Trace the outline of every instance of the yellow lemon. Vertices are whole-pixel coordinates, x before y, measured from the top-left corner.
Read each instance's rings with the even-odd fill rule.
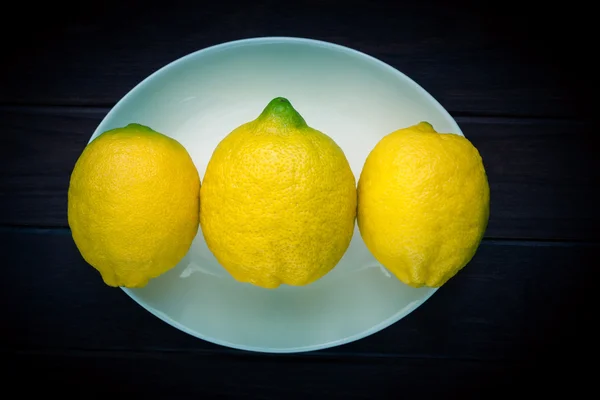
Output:
[[[186,254],[198,230],[199,218],[198,214],[200,182],[198,173],[186,149],[177,141],[142,125],[130,124],[125,127],[104,132],[87,145],[78,160],[71,175],[68,197],[68,220],[75,243],[85,260],[100,272],[105,283],[111,286],[142,287],[151,279],[174,267]]]
[[[322,277],[336,265],[346,250],[352,237],[356,212],[356,194],[355,179],[343,151],[329,136],[309,127],[287,99],[277,98],[270,102],[258,118],[235,129],[219,143],[208,164],[201,190],[200,224],[208,246],[222,266],[237,280],[268,288],[274,288],[283,283],[290,285],[306,285]]]
[[[437,133],[429,123],[423,122],[417,125],[398,130],[384,137],[368,155],[358,183],[358,224],[362,238],[376,259],[405,283],[414,287],[428,286],[439,287],[452,277],[472,259],[484,234],[489,216],[489,186],[480,154],[470,141],[460,135]]]

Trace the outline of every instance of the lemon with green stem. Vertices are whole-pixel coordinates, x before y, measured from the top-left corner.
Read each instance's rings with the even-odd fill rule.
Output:
[[[266,288],[275,288],[282,284],[298,286],[310,284],[323,276],[337,264],[348,247],[352,237],[356,213],[356,181],[342,149],[327,135],[310,127],[286,98],[274,98],[257,119],[239,126],[220,142],[208,163],[201,190],[200,223],[206,243],[219,262],[235,279]]]
[[[188,251],[199,225],[198,217],[200,181],[198,172],[187,150],[177,141],[148,127],[137,124],[129,125],[104,132],[87,145],[77,161],[71,176],[68,194],[68,220],[75,243],[85,260],[100,272],[105,283],[110,286],[141,287],[176,265]]]

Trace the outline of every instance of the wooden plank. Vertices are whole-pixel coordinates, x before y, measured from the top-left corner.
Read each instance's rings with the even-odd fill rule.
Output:
[[[4,355],[3,359],[10,363],[7,382],[9,388],[25,378],[36,382],[35,387],[43,387],[45,393],[74,394],[78,395],[126,393],[140,397],[182,399],[200,395],[218,398],[251,398],[270,399],[323,398],[364,399],[397,398],[401,395],[422,398],[466,399],[499,398],[514,392],[544,394],[551,390],[549,385],[542,385],[530,365],[446,359],[405,359],[373,358],[354,361],[339,359],[252,355],[252,356],[167,353],[72,352],[68,353],[25,353]],[[551,386],[554,391],[573,383],[571,379],[563,378]],[[19,393],[28,393],[32,385],[19,385]],[[542,371],[553,372],[546,366]]]
[[[598,159],[593,157],[592,125],[568,120],[485,118],[459,117],[458,122],[467,136],[479,149],[484,159],[491,187],[491,215],[486,238],[585,239],[595,237],[600,215],[595,187],[600,171]],[[95,128],[109,109],[66,108],[56,107],[8,108],[0,108],[0,155],[7,165],[0,173],[0,224],[13,225],[66,227],[66,196],[71,170]]]
[[[40,19],[6,31],[4,37],[21,37],[24,41],[9,41],[4,63],[0,63],[0,104],[99,105],[110,106],[148,75],[177,58],[212,45],[243,38],[269,36],[298,36],[330,41],[357,49],[389,63],[418,82],[452,112],[498,115],[572,116],[590,108],[589,84],[584,71],[589,63],[572,63],[579,55],[569,40],[585,38],[584,29],[589,29],[578,14],[571,20],[564,9],[543,18],[529,13],[522,6],[516,14],[507,3],[499,6],[438,2],[413,2],[409,3],[356,1],[342,8],[336,1],[321,1],[315,4],[289,4],[271,0],[232,5],[227,2],[196,2],[180,7],[156,7],[129,2],[107,5],[102,2],[84,10],[71,6],[51,5],[53,18],[45,18],[42,10]],[[555,18],[559,18],[562,29],[556,30]],[[553,12],[548,6],[544,13]]]
[[[0,202],[2,216],[0,220],[2,224],[14,224],[50,226],[66,226],[66,196],[71,172],[79,155],[87,143],[89,138],[107,110],[75,110],[65,113],[62,109],[45,108],[40,110],[26,110],[0,111],[0,156],[4,161],[4,167],[0,173]]]
[[[591,345],[592,331],[588,326],[593,304],[588,300],[593,280],[588,278],[597,264],[599,244],[586,244],[487,240],[483,242],[472,262],[419,308],[397,323],[371,336],[347,345],[308,354],[323,357],[372,357],[451,358],[523,362],[575,354]],[[183,352],[187,354],[246,354],[194,338],[162,322],[140,307],[121,290],[105,286],[96,272],[83,261],[74,245],[68,229],[52,230],[3,228],[0,232],[3,254],[5,276],[0,282],[0,302],[4,329],[0,330],[0,350],[45,351],[86,350]]]

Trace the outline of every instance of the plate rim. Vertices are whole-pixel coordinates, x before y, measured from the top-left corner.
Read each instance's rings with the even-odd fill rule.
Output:
[[[454,133],[464,136],[457,122],[443,106],[428,92],[413,79],[385,62],[358,50],[342,45],[326,41],[302,37],[280,36],[267,36],[240,39],[224,42],[197,50],[174,60],[157,69],[129,90],[110,110],[103,118],[94,131],[88,142],[88,144],[106,130],[105,126],[119,107],[138,91],[171,68],[192,58],[200,55],[247,45],[258,44],[305,44],[338,51],[365,59],[385,69],[404,80],[422,95],[430,101],[432,105],[454,125]],[[141,300],[130,288],[120,287],[135,303],[159,319],[177,329],[196,338],[218,345],[232,349],[263,353],[297,353],[322,350],[350,343],[372,335],[394,324],[408,315],[424,303],[436,293],[439,288],[430,288],[429,293],[419,300],[413,301],[393,315],[364,331],[342,338],[317,345],[313,345],[285,348],[271,348],[251,346],[233,343],[203,334],[191,329]]]

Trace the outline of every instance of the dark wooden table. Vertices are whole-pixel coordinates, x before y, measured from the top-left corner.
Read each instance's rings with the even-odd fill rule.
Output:
[[[572,392],[590,383],[578,358],[591,356],[596,332],[586,322],[595,316],[592,271],[598,267],[598,166],[590,102],[591,70],[584,41],[594,27],[586,22],[587,10],[563,3],[558,10],[546,5],[529,12],[523,2],[497,5],[459,2],[388,4],[322,1],[309,4],[261,0],[245,6],[222,1],[184,6],[170,1],[157,8],[147,2],[35,5],[22,1],[12,13],[4,13],[2,61],[0,67],[0,242],[2,253],[0,354],[8,371],[1,381],[24,391],[42,388],[44,393],[142,393],[171,398],[195,396],[285,398],[293,396],[395,398],[406,395],[445,398],[486,398],[529,391],[539,394],[567,388]],[[349,46],[379,58],[412,77],[443,104],[482,153],[491,186],[491,217],[485,237],[474,260],[417,311],[385,330],[357,342],[323,351],[293,355],[270,355],[236,351],[193,338],[151,316],[120,290],[107,287],[82,259],[72,241],[66,218],[66,196],[71,170],[95,128],[116,101],[150,73],[187,53],[230,40],[262,36],[295,36],[319,39]]]

